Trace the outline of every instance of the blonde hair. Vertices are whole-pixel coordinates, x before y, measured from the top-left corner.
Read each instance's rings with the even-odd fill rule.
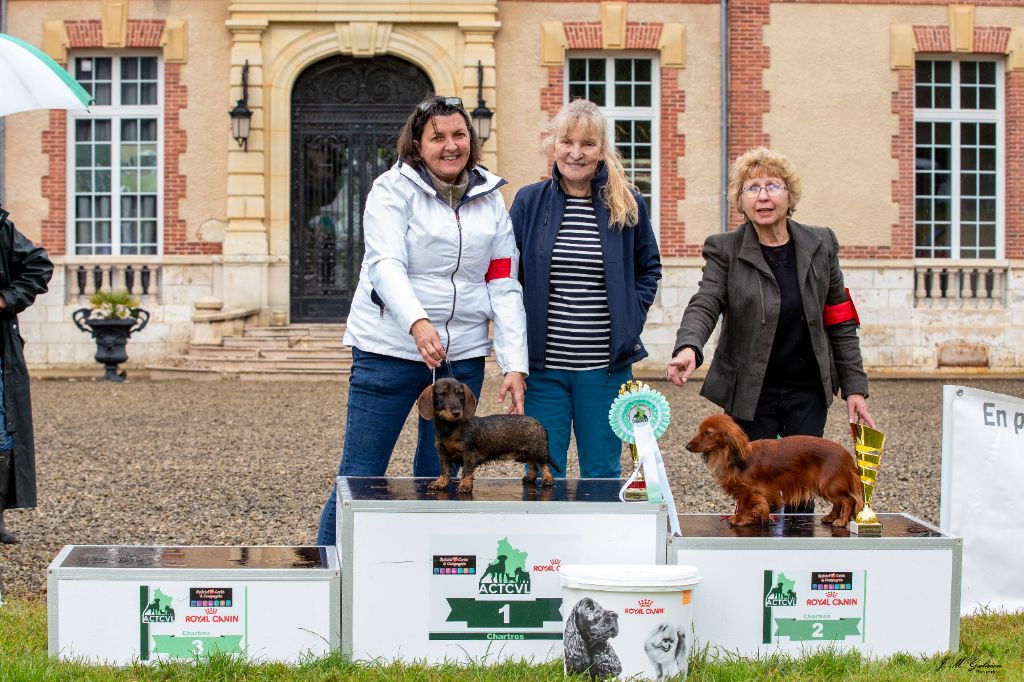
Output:
[[[765,147],[757,147],[746,152],[737,158],[730,167],[728,191],[728,195],[737,211],[742,214],[741,194],[744,182],[754,177],[767,176],[780,178],[789,190],[789,202],[788,215],[792,215],[801,197],[802,191],[802,183],[791,162],[782,154]]]
[[[601,193],[602,199],[609,212],[609,224],[620,229],[635,226],[639,219],[639,207],[633,193],[636,188],[628,179],[605,116],[597,105],[588,100],[576,99],[565,106],[551,119],[544,132],[541,149],[550,156],[557,141],[571,130],[579,130],[592,135],[601,141],[601,158],[607,170],[608,179]]]

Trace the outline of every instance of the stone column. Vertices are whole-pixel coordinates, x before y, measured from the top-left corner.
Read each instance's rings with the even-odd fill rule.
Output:
[[[495,81],[495,69],[496,59],[494,41],[495,34],[500,27],[500,21],[468,21],[459,23],[459,28],[462,32],[465,46],[463,53],[462,97],[468,113],[476,108],[479,98],[477,69],[478,61],[483,66],[483,98],[486,102],[486,106],[495,114],[492,120],[491,134],[483,149],[482,164],[491,170],[500,174],[497,164],[499,115],[496,106]]]
[[[227,228],[223,244],[223,293],[226,309],[257,307],[267,314],[267,276],[269,251],[266,200],[265,154],[265,114],[263,68],[263,35],[268,25],[267,20],[228,20],[226,24],[232,35],[231,62],[231,100],[225,110],[230,110],[242,96],[242,70],[248,61],[247,107],[252,111],[250,136],[246,148],[240,147],[228,131]]]

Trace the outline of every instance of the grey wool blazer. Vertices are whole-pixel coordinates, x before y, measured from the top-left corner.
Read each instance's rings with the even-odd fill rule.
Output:
[[[678,330],[673,355],[686,346],[695,349],[698,368],[703,362],[703,348],[721,316],[723,325],[715,352],[700,394],[739,419],[752,419],[760,396],[778,322],[781,300],[779,287],[763,255],[753,225],[746,222],[734,231],[709,235],[703,246],[704,268],[698,290],[689,301]],[[830,228],[806,226],[789,219],[788,228],[796,250],[797,272],[804,311],[827,405],[841,389],[844,400],[850,394],[868,395],[868,382],[863,367],[856,322],[852,320],[827,327],[823,323],[823,308],[848,300],[838,259],[839,243],[834,233]]]

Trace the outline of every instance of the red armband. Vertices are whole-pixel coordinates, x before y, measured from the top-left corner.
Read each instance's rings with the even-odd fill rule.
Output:
[[[485,282],[489,282],[495,279],[511,277],[512,258],[500,258],[491,260],[485,276]]]
[[[826,305],[823,310],[823,326],[828,327],[852,320],[859,326],[860,324],[859,316],[853,302],[848,288],[845,289],[847,300],[843,302],[833,305]]]

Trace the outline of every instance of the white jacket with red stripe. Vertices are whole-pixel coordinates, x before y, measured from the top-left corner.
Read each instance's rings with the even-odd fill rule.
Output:
[[[367,198],[363,222],[365,249],[358,285],[348,318],[344,342],[361,350],[411,360],[422,360],[409,329],[416,320],[426,318],[434,325],[451,361],[489,355],[491,346],[487,321],[493,320],[495,353],[500,370],[528,373],[525,312],[518,278],[519,256],[505,202],[498,189],[506,182],[479,166],[469,171],[469,186],[455,210],[439,198],[427,178],[410,165],[401,161],[377,178]]]

